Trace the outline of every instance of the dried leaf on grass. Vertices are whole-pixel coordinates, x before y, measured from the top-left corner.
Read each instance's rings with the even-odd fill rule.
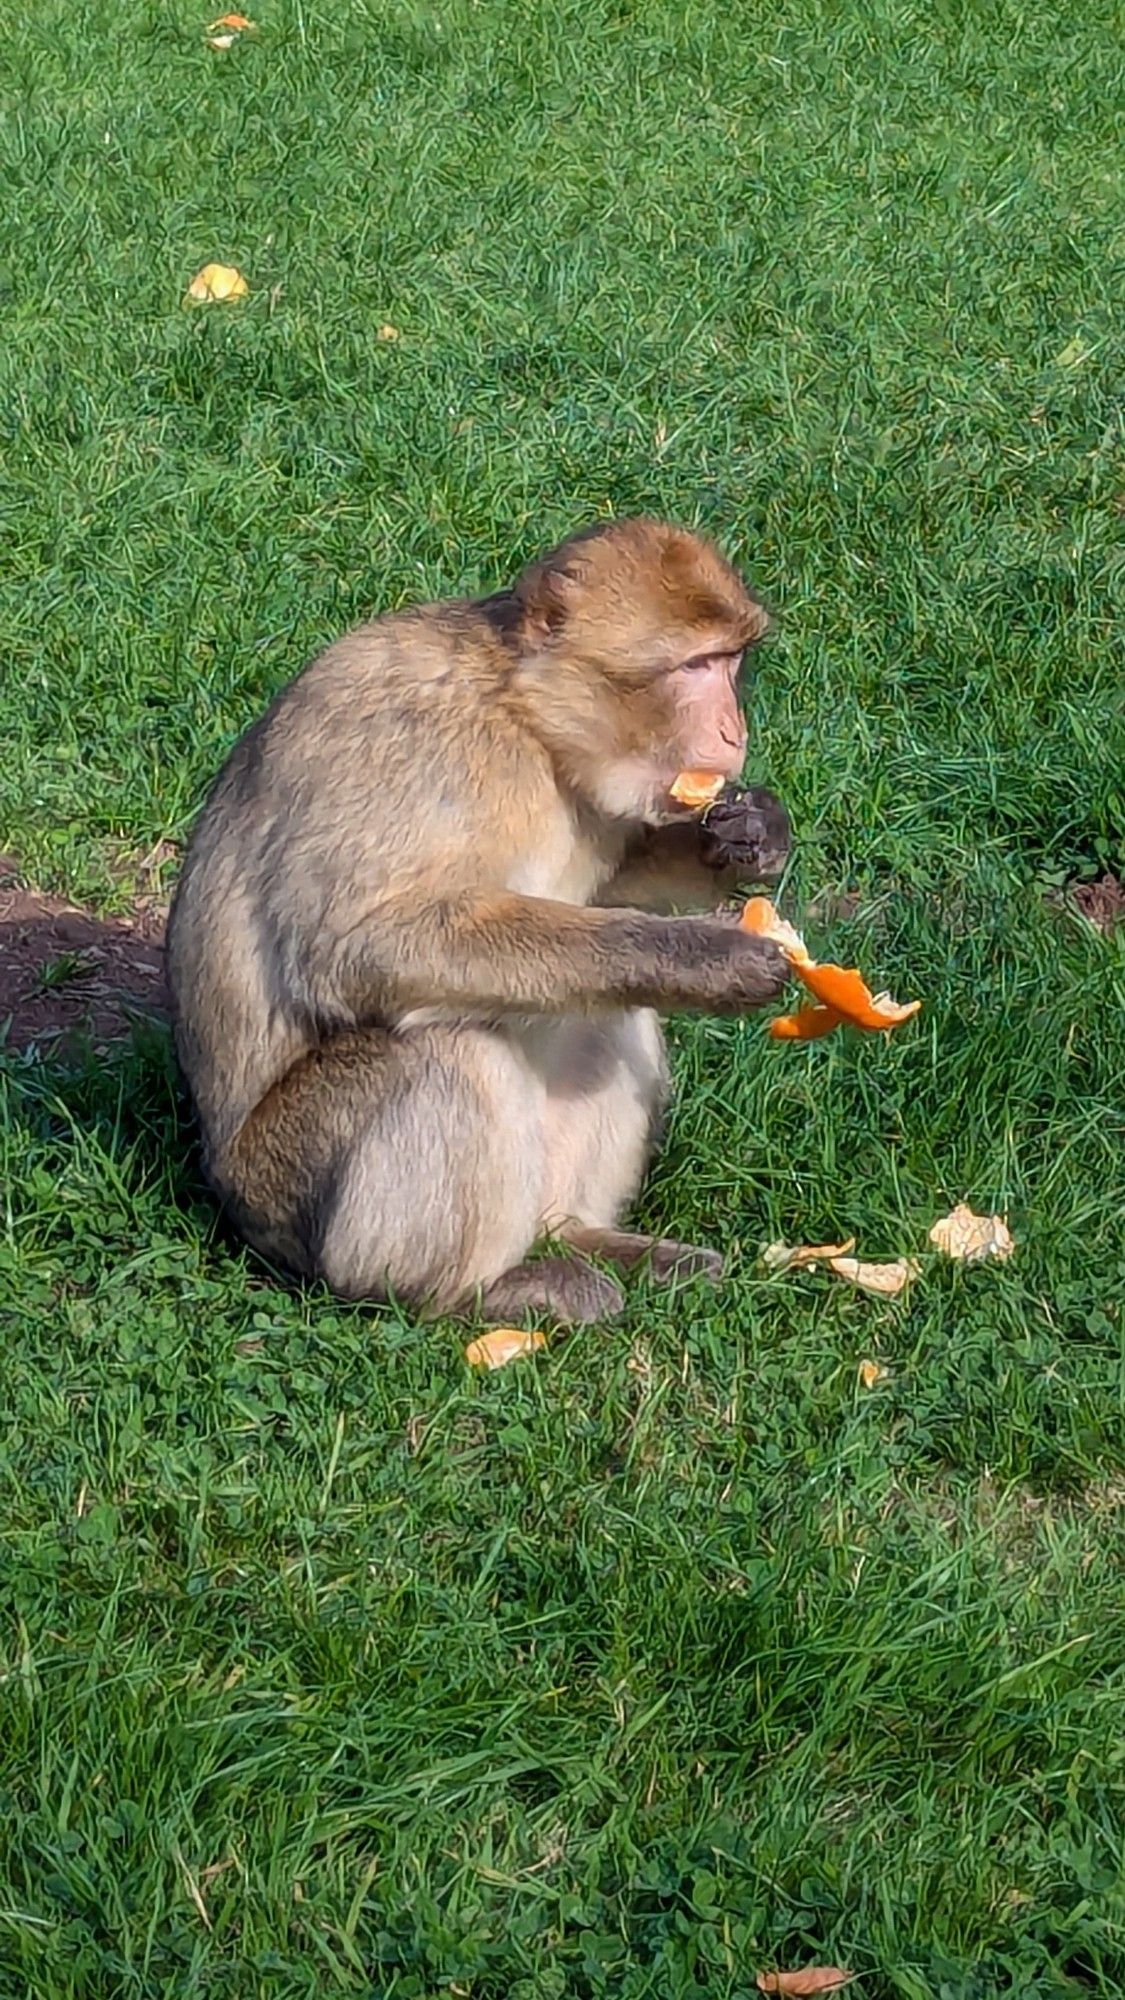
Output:
[[[471,1365],[495,1370],[503,1367],[515,1359],[546,1347],[546,1338],[542,1331],[510,1328],[493,1329],[470,1342],[465,1349],[465,1359]]]
[[[791,1246],[781,1242],[770,1244],[762,1254],[762,1261],[769,1270],[780,1271],[802,1268],[840,1256],[845,1256],[855,1248],[855,1237],[850,1237],[841,1243],[810,1246]]]
[[[384,323],[377,329],[377,336],[380,341],[387,342],[397,341],[400,337],[400,330],[391,323]]]
[[[237,38],[234,33],[223,33],[215,35],[209,35],[205,37],[207,46],[217,51],[229,50]]]
[[[198,303],[222,302],[247,297],[249,289],[247,282],[237,268],[211,262],[203,267],[192,280],[187,292],[185,302]]]
[[[984,1216],[976,1214],[963,1202],[934,1224],[929,1232],[929,1241],[951,1258],[963,1261],[980,1261],[989,1257],[1006,1258],[1012,1255],[1015,1245],[1004,1219],[998,1215]]]
[[[881,1296],[896,1297],[918,1274],[920,1267],[916,1260],[903,1258],[883,1263],[865,1262],[850,1256],[839,1256],[829,1259],[829,1267],[840,1277],[860,1289]]]
[[[1108,871],[1101,878],[1088,882],[1072,882],[1069,889],[1070,898],[1085,919],[1101,933],[1108,935],[1125,922],[1125,883]]]
[[[791,1996],[791,2000],[802,2000],[802,1996],[812,1996],[837,1991],[854,1979],[855,1974],[844,1968],[827,1966],[823,1967],[809,1967],[799,1970],[791,1971],[759,1972],[756,1982],[759,1991],[768,1994]]]
[[[862,1359],[858,1366],[858,1374],[860,1382],[864,1389],[871,1390],[881,1381],[887,1379],[888,1371],[873,1359]]]

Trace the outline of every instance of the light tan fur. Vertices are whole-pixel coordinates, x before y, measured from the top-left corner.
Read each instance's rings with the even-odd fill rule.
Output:
[[[714,916],[670,918],[643,910],[715,909],[737,876],[775,872],[778,854],[764,855],[761,803],[731,806],[754,867],[737,868],[668,797],[674,773],[712,756],[735,775],[746,739],[733,690],[734,663],[765,628],[764,613],[715,549],[682,530],[642,519],[578,535],[493,599],[393,613],[341,638],[290,684],[232,752],[199,816],[172,911],[167,948],[177,1049],[202,1128],[207,1172],[238,1227],[263,1254],[348,1296],[399,1297],[432,1311],[479,1302],[487,1312],[535,1308],[578,1319],[616,1310],[621,1292],[588,1258],[716,1273],[716,1255],[621,1232],[617,1223],[639,1188],[669,1086],[658,1008],[743,1012],[780,992],[786,972],[779,953]],[[583,1254],[528,1259],[545,1234]]]

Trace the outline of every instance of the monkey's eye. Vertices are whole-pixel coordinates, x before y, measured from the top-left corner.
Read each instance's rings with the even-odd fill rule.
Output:
[[[694,673],[722,671],[732,675],[738,670],[742,657],[741,653],[710,653],[691,657],[681,663],[681,671]]]

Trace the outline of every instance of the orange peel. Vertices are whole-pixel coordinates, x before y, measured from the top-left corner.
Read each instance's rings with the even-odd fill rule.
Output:
[[[814,960],[797,930],[778,914],[768,897],[759,896],[748,899],[739,922],[747,931],[775,942],[819,1005],[801,1008],[770,1023],[769,1034],[778,1040],[809,1040],[818,1038],[845,1024],[869,1031],[886,1030],[902,1024],[921,1011],[921,999],[901,1004],[885,992],[874,996],[859,970]]]
[[[823,1006],[804,1006],[787,1015],[779,1016],[770,1021],[767,1032],[772,1039],[792,1041],[807,1041],[819,1039],[843,1025],[844,1017],[834,1009]]]
[[[679,773],[670,787],[670,796],[679,803],[692,810],[702,810],[714,803],[723,787],[725,780],[721,774],[705,770],[687,770]]]

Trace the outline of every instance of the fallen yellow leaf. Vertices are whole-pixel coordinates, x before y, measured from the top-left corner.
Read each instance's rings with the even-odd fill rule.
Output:
[[[840,1243],[810,1246],[791,1246],[781,1242],[770,1244],[762,1254],[762,1262],[773,1271],[782,1271],[803,1268],[818,1262],[827,1262],[834,1257],[845,1256],[855,1248],[855,1238],[851,1237]]]
[[[253,32],[256,28],[256,23],[240,13],[228,13],[220,17],[208,25],[207,33],[211,33],[220,29],[230,29],[236,32]]]
[[[400,336],[399,329],[390,323],[385,323],[378,328],[377,337],[382,341],[397,341]]]
[[[948,1215],[938,1220],[929,1231],[929,1240],[939,1249],[952,1258],[964,1261],[979,1261],[989,1257],[1006,1258],[1012,1255],[1015,1245],[1004,1219],[998,1215],[986,1216],[977,1215],[965,1204],[958,1204]]]
[[[796,1971],[759,1972],[756,1982],[758,1990],[767,1994],[790,1996],[790,2000],[804,2000],[804,1996],[813,1996],[838,1990],[854,1979],[855,1974],[841,1967],[809,1967]]]
[[[465,1359],[469,1364],[495,1370],[503,1367],[514,1359],[546,1347],[546,1338],[542,1331],[510,1328],[497,1328],[489,1331],[470,1342],[465,1349]]]
[[[859,1364],[858,1373],[861,1384],[865,1389],[869,1390],[876,1386],[880,1381],[886,1379],[888,1371],[872,1359],[864,1359]]]
[[[1072,338],[1055,358],[1054,366],[1070,368],[1088,360],[1095,351],[1080,334]]]
[[[918,1274],[919,1266],[915,1260],[905,1258],[883,1263],[863,1262],[854,1257],[841,1255],[828,1259],[829,1266],[836,1274],[858,1288],[874,1294],[889,1297],[897,1296]]]
[[[188,301],[196,303],[220,302],[248,296],[249,287],[246,280],[236,268],[216,263],[210,263],[201,269],[192,280],[186,296]]]

